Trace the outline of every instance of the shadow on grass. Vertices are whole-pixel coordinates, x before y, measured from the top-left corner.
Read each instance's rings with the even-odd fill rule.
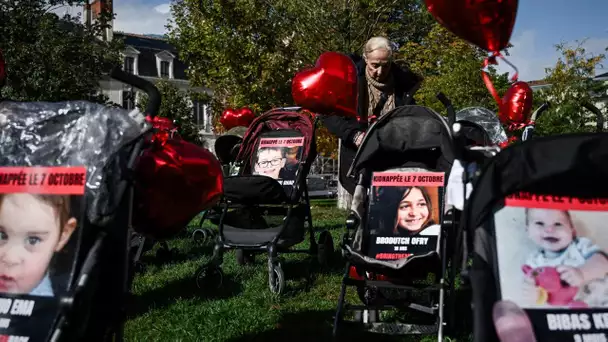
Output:
[[[317,279],[320,274],[329,275],[341,275],[344,270],[344,262],[338,258],[333,259],[328,265],[321,267],[316,261],[316,257],[309,257],[302,260],[283,263],[283,269],[286,279],[290,281],[297,281],[296,285],[291,285],[287,287],[286,292],[282,295],[285,297],[295,296],[302,292],[309,292],[316,284]]]
[[[186,278],[171,282],[160,288],[138,295],[134,295],[128,313],[129,319],[139,316],[153,309],[162,309],[172,304],[178,299],[186,300],[196,298],[211,300],[211,299],[218,300],[226,299],[237,295],[242,292],[242,287],[240,283],[235,281],[231,276],[223,273],[223,281],[220,288],[209,291],[202,290],[196,285],[195,275]]]
[[[154,252],[149,252],[143,255],[141,259],[142,263],[146,265],[152,265],[159,266],[171,263],[181,263],[186,262],[192,260],[198,259],[202,256],[206,255],[210,256],[212,253],[214,245],[211,243],[207,244],[203,244],[187,249],[189,250],[183,251],[175,248],[171,248],[171,252],[165,257],[158,257]]]
[[[342,223],[327,225],[318,225],[320,224],[314,225],[314,221],[313,224],[314,232],[317,233],[324,230],[330,231],[340,229],[344,229],[344,224]]]
[[[229,342],[262,341],[332,341],[332,336],[333,318],[336,312],[330,309],[325,311],[307,311],[296,313],[287,313],[282,317],[274,330],[244,336],[228,340]],[[366,342],[373,341],[402,341],[404,337],[399,337],[385,336],[363,332],[350,326],[344,325],[340,332],[340,338],[336,341],[347,341],[351,342],[356,341]]]

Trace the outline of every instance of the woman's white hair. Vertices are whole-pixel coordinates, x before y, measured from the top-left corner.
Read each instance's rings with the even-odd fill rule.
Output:
[[[383,37],[373,37],[367,41],[364,47],[363,52],[363,57],[366,58],[368,54],[374,51],[379,50],[384,50],[388,51],[389,59],[392,59],[393,50],[391,42],[387,38]]]

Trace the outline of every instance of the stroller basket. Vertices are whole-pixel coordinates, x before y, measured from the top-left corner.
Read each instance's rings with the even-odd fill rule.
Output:
[[[4,321],[0,334],[14,338],[18,337],[32,341],[59,340],[81,340],[94,341],[108,338],[109,334],[121,338],[125,295],[130,285],[127,252],[131,209],[128,175],[142,147],[144,135],[150,128],[140,111],[128,112],[120,109],[82,101],[22,103],[3,101],[0,105],[0,177],[0,184],[0,220],[9,234],[17,237],[29,228],[30,239],[36,238],[36,246],[47,246],[46,252],[39,248],[37,262],[22,257],[17,264],[10,256],[14,249],[0,248],[0,272],[6,281],[0,285],[0,299],[7,308],[0,313],[0,319]],[[111,76],[147,91],[150,98],[148,110],[152,116],[156,114],[160,99],[158,92],[150,83],[116,69]],[[14,221],[17,214],[21,219]]]

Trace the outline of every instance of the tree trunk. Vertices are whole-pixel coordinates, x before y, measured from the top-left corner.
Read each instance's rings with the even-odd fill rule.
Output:
[[[337,194],[338,198],[338,202],[337,204],[338,208],[343,209],[349,209],[351,205],[352,200],[352,196],[343,188],[341,183],[339,181],[338,184],[338,192]],[[338,140],[339,143],[338,148],[338,159],[339,161],[341,157],[340,154],[340,148],[341,140]],[[338,174],[341,174],[340,166],[341,164],[342,163],[338,162]]]

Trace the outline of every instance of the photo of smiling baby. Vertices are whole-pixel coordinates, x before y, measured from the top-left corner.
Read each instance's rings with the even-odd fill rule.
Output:
[[[71,195],[42,195],[26,193],[5,193],[0,195],[0,293],[21,294],[50,297],[55,296],[54,285],[51,280],[54,259],[60,253],[65,252],[66,245],[77,228],[78,222],[71,212]]]
[[[568,210],[564,208],[542,208],[510,207],[506,206],[496,214],[495,224],[499,265],[500,280],[503,298],[511,300],[525,308],[581,308],[608,307],[608,240],[602,230],[608,219],[608,213],[601,211]]]

